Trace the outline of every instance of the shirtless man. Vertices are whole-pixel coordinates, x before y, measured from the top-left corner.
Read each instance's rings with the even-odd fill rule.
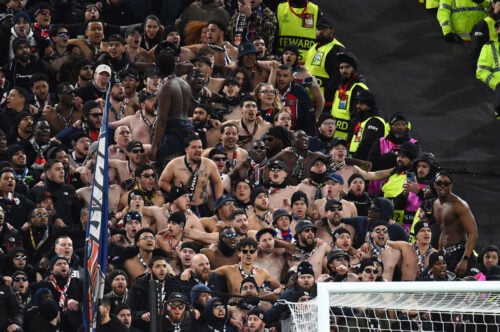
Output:
[[[198,218],[189,208],[190,201],[188,193],[184,187],[172,187],[169,196],[169,203],[161,208],[155,206],[147,207],[143,209],[145,215],[151,215],[160,217],[160,215],[164,218],[168,218],[174,213],[178,211],[183,212],[186,216],[186,224],[184,230],[184,235],[189,238],[189,234],[186,234],[187,230],[195,229],[199,231],[204,231],[202,224]]]
[[[407,250],[401,251],[388,245],[388,229],[387,224],[384,220],[370,222],[370,236],[368,242],[359,249],[364,252],[366,257],[371,257],[375,256],[382,260],[384,267],[382,278],[387,281],[393,281],[395,269],[397,268],[401,273],[401,281],[415,281],[417,270],[417,263],[418,259],[414,250]]]
[[[301,262],[306,261],[312,265],[315,275],[321,275],[323,268],[323,261],[330,249],[330,245],[324,242],[316,241],[316,235],[317,229],[311,222],[301,221],[295,226],[295,233],[296,243],[292,245],[287,245],[285,254],[290,268],[296,268]]]
[[[120,197],[125,193],[121,186],[116,184],[111,184],[108,188],[107,192],[108,194],[108,209],[111,214],[119,211],[123,207],[120,204]],[[90,205],[91,199],[92,190],[92,186],[86,186],[88,187],[83,187],[76,190],[76,193],[79,200],[85,204],[83,205],[87,207]]]
[[[270,182],[266,184],[269,190],[269,204],[271,209],[277,209],[289,205],[291,196],[297,191],[297,186],[289,186],[287,181],[289,168],[283,161],[279,160],[275,160],[268,165],[269,169],[269,176]]]
[[[140,98],[140,103],[141,109],[136,112],[135,114],[126,116],[123,119],[109,123],[109,127],[115,128],[116,126],[125,125],[132,129],[132,138],[139,141],[144,144],[151,144],[155,126],[157,121],[157,117],[155,113],[155,107],[157,99],[156,97],[156,93],[143,93]]]
[[[259,247],[258,252],[257,259],[255,260],[255,264],[268,270],[271,275],[277,280],[283,280],[287,270],[287,262],[283,255],[283,249],[275,248],[275,244],[274,239],[276,235],[276,231],[271,228],[263,228],[257,232],[256,237],[257,242]]]
[[[238,165],[240,165],[245,162],[248,158],[248,152],[237,145],[239,135],[238,126],[232,123],[226,123],[220,127],[221,137],[221,143],[217,144],[214,148],[218,148],[225,152],[228,159],[226,162],[226,168],[225,172],[228,173],[234,169]],[[213,148],[208,148],[203,153],[204,158],[208,155]]]
[[[71,84],[62,82],[64,83],[59,84],[56,90],[59,103],[54,106],[46,105],[43,109],[43,118],[49,122],[52,134],[56,135],[64,129],[73,124],[77,121],[82,118],[83,114],[82,109],[82,102],[80,98],[76,99],[74,86]]]
[[[185,213],[181,211],[178,211],[171,214],[168,219],[168,226],[157,234],[156,239],[159,247],[167,252],[171,252],[175,256],[179,256],[181,247],[184,241],[191,241],[183,238],[183,231],[186,225],[186,217]]]
[[[137,255],[125,260],[123,267],[129,276],[129,280],[132,285],[134,283],[136,278],[141,275],[148,271],[148,263],[153,256],[153,251],[155,248],[155,233],[151,229],[147,228],[143,228],[135,234],[135,246],[137,247],[138,251]]]
[[[160,190],[157,189],[157,180],[156,182],[157,175],[153,166],[148,164],[144,164],[137,167],[134,172],[135,180],[135,184],[133,189],[137,189],[144,192],[144,196],[145,206],[157,206],[161,207],[165,202],[164,198]],[[128,192],[121,195],[120,203],[122,207],[127,206]]]
[[[117,127],[114,133],[114,138],[115,144],[109,146],[109,159],[116,159],[126,161],[126,155],[125,153],[128,143],[132,141],[131,132],[129,127],[125,125],[122,125]]]
[[[228,29],[225,23],[215,20],[209,22],[207,34],[207,39],[208,43],[214,51],[214,72],[222,72],[222,69],[233,62],[237,58],[238,54],[238,49],[229,42],[224,40],[225,31]],[[196,44],[194,45],[185,46],[188,48],[196,55],[200,49],[207,44]]]
[[[223,228],[219,233],[219,240],[216,248],[202,248],[201,253],[207,256],[210,262],[211,267],[215,269],[219,267],[227,265],[234,264],[238,262],[238,252],[236,248],[238,242],[237,239],[237,234],[234,228],[228,226]]]
[[[230,120],[225,123],[234,123],[238,128],[239,137],[238,138],[238,145],[245,150],[250,151],[252,141],[256,140],[262,137],[272,125],[271,123],[265,121],[260,117],[257,116],[258,107],[256,98],[250,95],[244,97],[241,102],[241,108],[242,116],[240,120]]]
[[[325,207],[327,201],[334,199],[340,201],[342,204],[342,218],[357,217],[357,210],[355,205],[351,202],[341,198],[343,191],[344,180],[342,176],[336,172],[333,173],[329,173],[326,178],[326,184],[323,189],[324,194],[323,198],[314,201],[312,209],[318,212],[321,217],[324,217],[326,214]]]
[[[326,217],[323,218],[315,223],[315,225],[317,228],[317,232],[316,236],[324,241],[324,242],[329,244],[333,249],[335,245],[336,238],[334,236],[335,231],[340,228],[347,228],[350,234],[356,231],[353,226],[342,223],[341,220],[343,217],[343,206],[342,202],[335,199],[332,199],[327,201],[325,205]]]
[[[319,158],[327,159],[328,157],[319,152],[312,152],[308,150],[309,143],[309,139],[306,133],[302,130],[298,130],[292,134],[292,151],[284,150],[277,154],[277,155],[270,159],[270,164],[275,160],[280,160],[286,163],[289,170],[293,170],[289,177],[290,184],[296,185],[306,178],[310,178],[310,168],[312,163]]]
[[[185,137],[193,132],[193,127],[191,122],[188,117],[191,95],[191,89],[188,83],[182,79],[174,76],[175,62],[175,51],[169,47],[163,49],[159,49],[160,44],[155,51],[157,55],[156,63],[158,67],[160,76],[166,79],[159,89],[157,96],[158,104],[158,119],[152,142],[152,157],[163,166],[170,160],[180,155],[183,151],[181,143]]]
[[[134,175],[135,171],[139,166],[147,164],[149,161],[147,157],[146,147],[141,142],[136,140],[133,140],[128,142],[123,152],[120,151],[120,154],[124,156],[124,159],[111,159],[109,164],[110,168],[116,170],[120,183],[126,190],[131,188],[134,184]],[[147,148],[150,149],[149,145]]]
[[[232,213],[235,209],[235,201],[233,197],[229,195],[222,195],[217,199],[215,204],[216,212],[214,216],[202,218],[200,220],[206,232],[209,233],[216,232],[224,227],[228,226],[232,226],[230,217]]]
[[[412,244],[405,241],[387,241],[388,245],[403,252],[403,253],[407,250],[411,250],[415,251],[418,260],[417,263],[417,281],[421,277],[424,270],[428,267],[429,263],[429,256],[437,251],[431,244],[432,237],[432,233],[430,225],[427,222],[421,221],[416,223],[414,227],[416,242]]]
[[[272,215],[271,211],[269,207],[269,198],[268,191],[261,187],[253,190],[251,197],[251,203],[253,203],[253,207],[254,213],[249,217],[248,222],[248,226],[250,230],[254,230],[258,231],[264,228],[268,227],[272,227]]]
[[[433,214],[436,221],[440,227],[441,232],[439,240],[439,246],[438,250],[444,253],[448,269],[455,272],[458,277],[463,277],[468,273],[475,262],[473,255],[473,251],[477,240],[478,234],[477,226],[475,218],[470,209],[469,205],[463,199],[452,193],[453,185],[453,180],[451,176],[448,172],[442,171],[436,175],[433,186],[437,193],[438,199],[433,202]]]
[[[166,228],[167,224],[167,220],[165,216],[161,213],[156,213],[149,211],[145,214],[144,197],[144,193],[139,190],[132,190],[128,196],[128,212],[139,212],[142,217],[142,227],[147,228],[151,228],[154,230],[160,231]],[[120,219],[126,211],[121,212],[116,214],[116,218]],[[155,207],[148,207],[151,208],[156,208],[156,211],[161,210],[161,208]]]
[[[210,123],[212,109],[209,104],[200,104],[195,107],[193,111],[192,121],[193,123],[195,132],[199,135],[202,140],[203,148],[207,148],[214,147],[219,141],[221,135],[219,129],[213,127]]]
[[[186,187],[188,191],[190,199],[190,204],[191,208],[198,207],[205,204],[208,200],[207,189],[209,185],[213,185],[213,190],[215,197],[220,197],[223,193],[223,186],[221,178],[218,172],[216,164],[211,160],[202,156],[202,143],[199,137],[193,134],[185,138],[185,149],[186,155],[174,159],[166,166],[161,175],[159,181],[160,187],[165,191],[170,192],[172,185],[177,187],[182,186]]]
[[[280,283],[265,269],[255,266],[254,263],[257,256],[258,243],[253,238],[245,238],[238,243],[237,249],[240,260],[238,264],[221,266],[213,272],[226,277],[228,290],[231,294],[240,294],[240,284],[243,279],[249,277],[253,277],[259,286],[260,287],[265,285],[272,289],[280,288]]]

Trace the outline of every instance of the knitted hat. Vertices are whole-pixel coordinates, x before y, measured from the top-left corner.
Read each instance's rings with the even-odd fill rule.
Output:
[[[442,252],[435,252],[429,256],[429,263],[428,267],[431,268],[439,261],[446,261]]]
[[[314,269],[313,271],[313,267],[309,262],[305,261],[303,261],[298,265],[297,270],[297,274],[298,276],[305,275],[311,275],[315,276]]]
[[[255,201],[255,200],[259,194],[263,193],[267,195],[265,196],[269,196],[268,191],[263,187],[256,187],[252,192],[251,194],[250,201],[253,205]]]
[[[128,195],[128,203],[129,205],[131,201],[135,196],[139,196],[143,198],[144,198],[145,194],[144,192],[138,189],[134,189],[136,190],[131,190]]]
[[[389,122],[392,126],[395,122],[399,121],[403,121],[407,123],[408,123],[406,116],[401,112],[394,112],[390,117]]]
[[[371,221],[369,224],[369,230],[371,233],[374,229],[375,228],[379,226],[386,226],[387,228],[387,222],[383,220],[374,220],[376,221]]]
[[[430,226],[427,222],[423,221],[420,221],[416,223],[414,227],[414,234],[417,235],[422,228],[430,228]]]
[[[177,224],[178,224],[183,230],[186,224],[186,217],[184,212],[178,211],[173,213],[172,213],[168,219],[169,222],[173,222]]]
[[[181,186],[182,187],[172,187],[170,192],[169,195],[169,202],[172,203],[177,199],[182,196],[186,194],[187,194],[187,192],[185,188]]]
[[[118,269],[113,271],[109,274],[109,283],[111,284],[116,277],[122,275],[120,276],[124,276],[128,284],[128,275],[124,270]]]
[[[322,112],[324,113],[321,113],[317,121],[317,127],[320,127],[322,123],[326,120],[335,120],[335,119],[331,114],[327,112]]]
[[[13,20],[15,25],[17,23],[21,20],[19,19],[24,19],[26,22],[31,23],[31,18],[27,12],[22,11],[15,14],[15,15]]]
[[[20,47],[23,45],[27,45],[29,48],[29,43],[27,39],[24,37],[17,37],[13,40],[12,45],[12,49],[14,52]]]
[[[192,249],[195,253],[199,253],[200,251],[200,247],[194,242],[186,241],[182,243],[181,247],[181,251],[186,248]]]
[[[49,263],[50,267],[50,270],[53,270],[53,268],[57,261],[61,260],[65,260],[68,264],[69,266],[69,262],[68,259],[64,256],[57,255],[53,257],[52,258]]]
[[[352,236],[352,235],[349,230],[343,227],[339,227],[333,232],[332,236],[335,241],[341,234],[348,234]]]
[[[14,145],[9,146],[6,152],[7,161],[8,159],[10,162],[11,157],[21,150],[24,154],[25,152],[24,148],[20,145],[16,144],[12,144]]]
[[[299,201],[303,201],[306,205],[307,207],[308,205],[308,200],[307,196],[304,192],[300,191],[295,191],[297,192],[294,192],[291,198],[291,205],[293,206],[295,202]]]
[[[241,292],[241,287],[243,287],[243,283],[244,284],[249,282],[253,284],[258,291],[259,287],[256,281],[253,277],[247,277],[243,279],[240,283],[240,290]]]
[[[349,187],[353,181],[358,178],[362,179],[364,181],[363,175],[362,177],[361,175],[357,173],[354,173],[349,177],[348,182]]]
[[[358,62],[356,57],[353,53],[346,51],[342,51],[344,52],[337,53],[337,59],[339,63],[347,63],[353,67],[355,71],[357,70]]]

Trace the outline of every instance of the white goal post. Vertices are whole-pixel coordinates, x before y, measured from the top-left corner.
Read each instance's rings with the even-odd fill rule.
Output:
[[[318,282],[317,311],[317,324],[319,332],[342,331],[423,331],[436,330],[436,328],[426,329],[420,322],[418,329],[410,329],[404,327],[394,328],[390,324],[401,323],[393,314],[397,312],[415,313],[415,315],[426,315],[429,319],[429,324],[439,323],[441,328],[447,330],[442,326],[463,324],[465,331],[500,331],[500,281],[431,281],[427,282]],[[366,321],[376,320],[381,311],[385,314],[385,325],[367,326]],[[362,314],[368,311],[375,313],[372,320]],[[366,325],[356,325],[364,319]],[[342,322],[343,326],[337,325],[338,321]]]

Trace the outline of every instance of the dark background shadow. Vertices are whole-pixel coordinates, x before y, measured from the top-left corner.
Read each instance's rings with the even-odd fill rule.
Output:
[[[500,122],[494,119],[492,102],[493,94],[475,78],[475,64],[469,59],[469,44],[460,45],[445,43],[434,12],[428,11],[416,0],[324,0],[318,1],[325,14],[333,18],[336,31],[336,38],[358,57],[360,73],[364,75],[370,88],[376,95],[378,104],[386,117],[397,111],[405,112],[412,124],[412,135],[420,141],[423,150],[435,153],[443,168],[456,170],[454,192],[468,202],[476,218],[479,231],[478,249],[488,243],[500,245],[500,173],[499,169],[500,159]]]

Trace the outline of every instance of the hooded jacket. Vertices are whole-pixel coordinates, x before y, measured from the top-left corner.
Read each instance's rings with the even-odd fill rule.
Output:
[[[221,331],[230,332],[236,332],[237,330],[234,326],[230,324],[230,321],[228,317],[227,306],[225,316],[221,318],[214,316],[212,307],[215,301],[224,303],[221,298],[217,297],[212,297],[207,303],[204,308],[203,313],[201,317],[202,322],[199,326],[198,331],[201,332],[223,332]]]

